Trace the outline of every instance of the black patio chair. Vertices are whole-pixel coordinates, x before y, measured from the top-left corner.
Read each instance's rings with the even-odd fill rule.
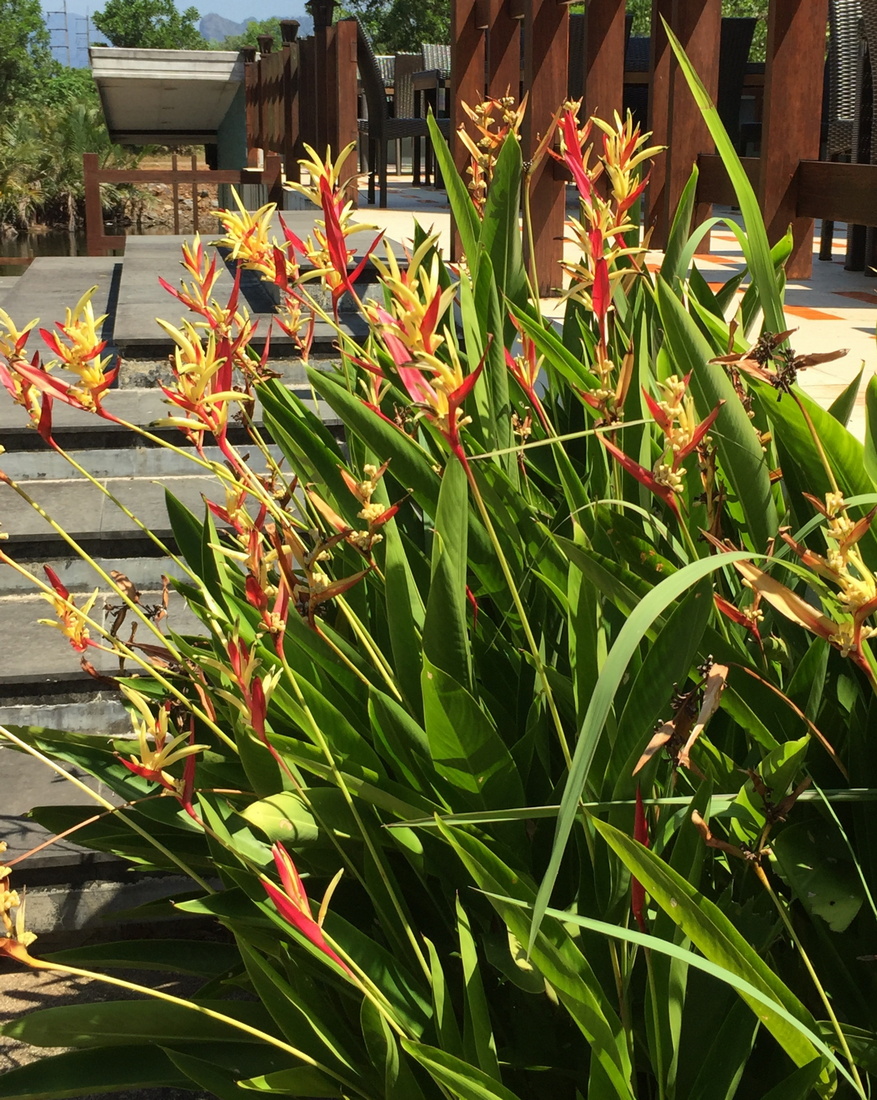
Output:
[[[361,23],[357,20],[358,29],[357,42],[357,61],[368,117],[358,121],[359,135],[366,140],[366,162],[368,170],[368,204],[374,204],[376,177],[380,196],[380,208],[387,208],[388,147],[390,143],[407,138],[424,138],[429,136],[426,118],[408,117],[392,117],[387,101],[385,84],[370,40]],[[448,137],[450,129],[449,121],[443,125],[438,120],[443,133]]]

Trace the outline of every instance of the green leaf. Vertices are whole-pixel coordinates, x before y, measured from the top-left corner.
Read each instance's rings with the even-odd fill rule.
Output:
[[[9,1070],[0,1075],[0,1100],[58,1100],[126,1089],[134,1090],[167,1087],[186,1088],[190,1083],[187,1077],[174,1065],[163,1051],[154,1047],[142,1044],[70,1052],[44,1058],[32,1063]]]
[[[811,1095],[818,1081],[821,1070],[821,1059],[815,1059],[814,1061],[797,1069],[781,1082],[767,1092],[761,1100],[804,1100]]]
[[[872,375],[867,385],[865,394],[866,426],[864,445],[864,465],[866,473],[873,483],[877,485],[877,375]]]
[[[676,279],[683,278],[687,270],[687,265],[684,261],[685,246],[691,230],[699,173],[696,163],[682,192],[672,221],[660,273],[662,278],[672,286]]]
[[[470,194],[466,185],[459,175],[447,142],[431,113],[427,121],[437,165],[443,180],[455,225],[459,233],[464,255],[470,259],[476,256],[481,225]]]
[[[701,1051],[701,1061],[699,1070],[691,1086],[686,1092],[686,1100],[732,1100],[736,1096],[740,1078],[753,1051],[759,1023],[758,1019],[753,1017],[746,1004],[739,1000],[734,1002],[712,1037],[712,1041],[707,1049]]]
[[[843,426],[847,427],[849,419],[852,413],[858,394],[864,371],[864,362],[858,373],[852,380],[834,400],[828,410],[829,414]]]
[[[319,829],[311,812],[305,805],[299,794],[289,791],[283,791],[251,803],[241,812],[241,816],[250,824],[256,827],[272,842],[280,841],[292,847],[313,843],[319,836]]]
[[[431,567],[431,579],[423,631],[423,654],[427,661],[464,685],[471,684],[471,658],[468,635],[467,568],[468,481],[462,464],[453,458],[446,467],[442,480],[436,515]]]
[[[789,825],[771,837],[771,849],[781,876],[792,888],[807,912],[822,917],[833,932],[844,932],[856,916],[864,901],[862,885],[853,865],[845,858],[846,854],[832,825],[819,819]]]
[[[165,489],[165,503],[174,537],[181,555],[196,575],[200,577],[202,564],[201,553],[204,526],[191,511],[176,498],[170,491]]]
[[[252,1027],[273,1032],[272,1021],[261,1005],[237,1001],[190,1002],[189,1007],[154,999],[64,1005],[38,1010],[0,1025],[0,1034],[37,1046],[89,1047],[126,1044],[135,1041],[172,1044],[183,1034],[189,1042],[217,1040],[238,1043],[253,1043],[253,1036],[234,1026],[235,1018]],[[232,1018],[223,1021],[206,1015],[201,1008]]]
[[[477,951],[468,916],[462,906],[458,895],[456,899],[456,914],[465,992],[464,1013],[464,1049],[466,1059],[479,1066],[482,1071],[495,1081],[501,1081],[501,1077],[487,999],[482,981]]]
[[[401,1042],[403,1048],[425,1068],[439,1085],[451,1091],[452,1095],[463,1100],[519,1100],[518,1096],[473,1065],[437,1048],[414,1042],[403,1038]]]
[[[741,240],[747,265],[751,271],[753,283],[758,289],[767,328],[775,333],[785,331],[785,325],[781,295],[777,293],[777,284],[774,273],[769,242],[758,200],[734,146],[706,89],[692,66],[674,33],[662,18],[667,36],[678,63],[709,130],[733,187],[746,229],[746,237]]]
[[[127,968],[192,974],[208,978],[216,977],[240,966],[240,954],[231,944],[190,940],[156,938],[146,940],[128,940],[117,943],[97,944],[55,952],[45,956],[47,961],[83,968]]]
[[[243,1089],[304,1098],[311,1100],[318,1098],[341,1098],[344,1094],[341,1086],[334,1085],[324,1076],[308,1065],[279,1071],[238,1081],[238,1088]]]
[[[423,691],[426,733],[432,757],[438,772],[463,794],[470,805],[480,808],[522,805],[523,791],[514,761],[489,716],[479,705],[475,697],[445,672],[424,658],[422,685]]]
[[[423,714],[420,688],[420,671],[421,633],[425,612],[423,602],[405,551],[405,546],[395,519],[391,519],[383,528],[385,549],[384,562],[386,600],[386,617],[394,668],[400,689],[413,713],[419,717]]]
[[[750,556],[743,553],[729,553],[690,563],[652,589],[630,614],[606,659],[578,737],[571,768],[563,791],[550,860],[537,896],[531,931],[530,947],[549,902],[573,825],[579,813],[578,805],[584,791],[593,758],[616,694],[632,657],[655,620],[681,595],[703,578],[736,560],[742,560]]]
[[[639,843],[605,822],[592,818],[592,824],[628,869],[643,885],[655,903],[667,913],[708,960],[742,979],[765,995],[763,1000],[741,991],[741,996],[797,1066],[807,1065],[818,1055],[814,1040],[801,1033],[803,1029],[816,1032],[816,1022],[807,1010],[717,906],[702,895],[659,857]],[[796,1027],[774,1010],[779,1005],[802,1026]],[[828,1076],[823,1072],[823,1088],[829,1088]]]
[[[771,487],[767,460],[750,420],[722,366],[708,363],[715,354],[680,301],[663,280],[659,280],[657,287],[658,305],[669,351],[680,375],[691,373],[691,388],[700,418],[706,417],[719,403],[724,401],[711,432],[717,447],[721,468],[730,483],[746,517],[746,527],[753,550],[763,551],[776,534],[779,522]]]
[[[496,159],[481,222],[481,244],[489,257],[500,296],[522,307],[526,305],[528,295],[522,248],[522,236],[520,228],[520,210],[522,163],[521,145],[513,133],[508,135]],[[496,337],[499,341],[501,330],[497,330]],[[479,262],[479,280],[481,275]]]

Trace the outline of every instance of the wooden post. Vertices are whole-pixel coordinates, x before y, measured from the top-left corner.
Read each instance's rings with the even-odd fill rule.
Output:
[[[524,125],[523,143],[524,159],[531,157],[557,110],[567,97],[569,16],[567,7],[556,0],[528,0],[525,17],[524,86],[530,90],[529,107]],[[531,177],[530,204],[536,268],[539,281],[538,293],[543,296],[554,292],[562,283],[561,267],[565,214],[565,183],[555,172],[553,159],[546,155]]]
[[[100,191],[100,185],[97,175],[99,166],[98,153],[84,153],[83,158],[83,169],[85,200],[86,240],[86,250],[88,256],[99,256],[103,254],[101,246],[101,239],[103,235],[103,218]]]
[[[614,112],[622,113],[625,40],[625,0],[591,0],[586,9],[586,80],[583,119],[595,115],[611,123]]]
[[[299,43],[296,41],[300,23],[296,20],[281,20],[284,62],[283,69],[282,114],[284,168],[287,179],[299,182],[301,177],[299,158],[304,152],[300,150],[299,91]]]
[[[794,181],[799,161],[819,158],[820,126],[828,0],[771,0],[769,12],[759,197],[771,244],[780,239],[791,225],[794,237],[794,248],[786,266],[787,275],[794,278],[808,278],[812,271],[813,219],[796,217],[797,196]]]
[[[356,145],[358,134],[357,109],[357,23],[354,17],[338,21],[328,32],[327,73],[328,92],[327,99],[327,121],[328,127],[327,142],[331,149],[333,158],[337,157],[343,149],[352,143]],[[348,187],[347,198],[356,206],[358,198],[358,189],[355,177]],[[351,170],[355,176],[355,159]]]
[[[683,74],[671,53],[669,61],[669,111],[664,194],[662,207],[652,242],[652,247],[663,247],[682,192],[699,154],[713,152],[714,147],[708,130]],[[719,48],[721,33],[721,0],[673,0],[671,26],[714,103],[717,97],[718,83]],[[695,208],[694,219],[695,225],[709,217],[710,204],[700,204]]]
[[[245,47],[241,51],[245,64],[245,109],[247,144],[247,167],[257,167],[260,156],[260,146],[261,136],[259,126],[259,83],[258,64],[255,60],[255,49],[251,47]]]
[[[316,124],[316,66],[315,61],[316,43],[314,37],[310,36],[301,41],[299,51],[299,98],[300,140],[298,148],[300,156],[305,152],[301,146],[305,142],[317,150],[319,146]]]
[[[451,0],[451,54],[452,86],[450,100],[450,147],[457,168],[464,180],[467,180],[466,170],[469,160],[469,154],[457,137],[457,129],[467,121],[461,105],[463,101],[472,106],[483,101],[485,93],[486,51],[485,31],[476,27],[476,0]],[[460,240],[455,231],[452,235],[452,259],[461,259]]]
[[[198,181],[194,174],[198,171],[197,160],[197,156],[193,152],[190,159],[190,164],[193,175],[191,189],[192,205],[193,231],[196,235],[199,231],[199,202]]]
[[[172,154],[172,198],[174,218],[174,234],[178,236],[180,232],[179,215],[179,189],[178,166],[178,156],[175,150]]]
[[[487,44],[487,88],[490,96],[500,97],[510,93],[516,100],[520,98],[521,57],[520,34],[521,20],[513,15],[509,0],[491,0]]]
[[[672,20],[673,0],[653,0],[649,65],[649,128],[652,132],[652,144],[667,146],[670,134],[670,76],[672,51],[661,19]],[[645,230],[652,230],[651,247],[663,248],[666,244],[669,227],[666,219],[667,157],[665,153],[656,157],[652,165],[646,197],[645,214]]]

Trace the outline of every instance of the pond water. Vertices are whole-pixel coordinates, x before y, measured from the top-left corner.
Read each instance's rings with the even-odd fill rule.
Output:
[[[85,234],[55,231],[24,234],[14,237],[0,239],[0,276],[20,276],[26,271],[31,259],[43,256],[73,256],[86,255]]]

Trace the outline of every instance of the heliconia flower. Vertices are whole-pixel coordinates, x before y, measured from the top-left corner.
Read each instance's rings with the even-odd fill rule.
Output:
[[[106,346],[106,341],[100,338],[96,328],[106,319],[106,315],[95,318],[91,300],[98,286],[94,286],[84,294],[73,310],[67,309],[65,323],[56,322],[57,333],[40,328],[41,337],[63,366],[78,376],[80,384],[75,388],[84,408],[94,401],[94,394],[101,395],[116,373],[107,380],[105,370],[112,356],[100,357]]]
[[[239,211],[220,210],[213,212],[225,229],[225,236],[215,243],[220,246],[229,248],[231,257],[244,267],[258,271],[273,281],[275,274],[275,249],[278,243],[269,237],[271,223],[276,207],[276,203],[269,203],[254,212],[247,211],[236,190],[232,187],[232,194]]]
[[[640,929],[643,933],[647,932],[645,917],[645,887],[636,877],[631,876],[631,911]],[[650,844],[647,818],[645,814],[639,782],[636,789],[636,800],[633,839],[648,848]]]
[[[186,240],[182,246],[183,259],[181,263],[192,279],[191,285],[181,281],[180,289],[175,288],[166,280],[159,277],[160,285],[189,309],[205,317],[213,326],[215,321],[211,296],[219,274],[217,267],[217,255],[214,250],[209,263],[198,233],[191,244]]]
[[[663,146],[645,147],[651,133],[640,133],[639,124],[635,124],[629,110],[623,123],[616,111],[612,124],[596,118],[592,120],[604,133],[602,162],[611,185],[617,213],[622,216],[643,192],[648,182],[648,173],[640,180],[636,169],[663,151]]]
[[[33,319],[22,329],[18,329],[6,311],[0,308],[0,355],[9,360],[14,360],[24,358],[24,351],[30,332],[39,323],[39,319]]]
[[[557,160],[565,164],[570,172],[582,200],[589,206],[594,196],[594,184],[603,171],[602,165],[598,164],[592,168],[588,165],[592,148],[589,143],[593,120],[589,119],[583,127],[579,127],[578,116],[581,106],[581,100],[565,103],[559,120],[558,129],[560,140],[560,153],[550,150],[550,154]]]
[[[336,875],[325,892],[317,918],[314,919],[309,901],[301,879],[292,860],[282,844],[276,842],[272,847],[272,854],[280,879],[282,890],[266,878],[262,878],[262,883],[280,916],[284,919],[324,955],[340,967],[350,978],[357,980],[350,967],[327,942],[322,927],[332,894],[340,879],[341,872]]]
[[[13,868],[6,866],[0,866],[0,925],[0,929],[4,934],[0,936],[0,955],[5,955],[33,967],[39,967],[44,964],[30,956],[27,949],[37,938],[36,934],[26,930],[25,917],[25,898],[12,888],[10,880]],[[0,842],[0,860],[7,847],[6,842]]]
[[[477,137],[471,137],[464,124],[459,127],[457,133],[458,139],[470,155],[470,164],[465,173],[471,177],[467,186],[478,215],[483,216],[486,195],[491,181],[498,153],[506,139],[511,136],[520,141],[520,130],[526,110],[527,98],[526,94],[519,105],[507,91],[506,96],[498,98],[491,97],[471,108],[464,102],[460,105],[474,124]]]
[[[668,469],[660,471],[666,479],[661,481],[658,477],[625,454],[602,433],[598,436],[606,449],[626,471],[661,500],[680,518],[680,513],[676,493],[682,488],[675,482],[669,479],[669,475],[673,472]]]
[[[760,594],[756,592],[756,598],[752,606],[744,609],[738,608],[718,593],[714,593],[713,597],[716,608],[730,620],[743,627],[753,635],[760,647],[762,642],[758,624],[763,620],[763,613],[758,610],[758,604],[760,600]]]
[[[192,728],[171,736],[169,727],[171,708],[170,702],[164,703],[154,715],[147,700],[140,692],[123,684],[122,689],[128,701],[140,717],[131,714],[133,726],[138,738],[139,756],[119,757],[120,762],[131,772],[150,781],[179,796],[183,794],[186,783],[186,776],[178,780],[165,769],[182,760],[192,759],[189,770],[194,769],[194,757],[210,746],[194,743],[194,732]]]
[[[381,283],[389,292],[389,300],[385,308],[366,302],[366,311],[373,324],[380,328],[382,336],[398,341],[407,353],[407,360],[397,345],[388,348],[397,365],[416,359],[419,353],[435,354],[444,340],[438,329],[455,296],[455,289],[452,285],[443,289],[439,281],[439,259],[434,250],[437,236],[430,236],[409,256],[407,270],[400,270],[394,251],[388,247],[386,263],[375,255],[371,261],[379,273]],[[428,269],[426,260],[430,255],[431,262]]]
[[[40,624],[47,625],[60,630],[68,640],[75,651],[82,653],[90,646],[98,645],[90,638],[86,620],[98,597],[100,591],[96,589],[81,608],[77,607],[69,591],[52,568],[46,565],[44,571],[54,591],[54,595],[42,593],[42,598],[48,601],[54,609],[57,619],[44,619],[38,620]]]
[[[724,402],[720,402],[701,422],[697,422],[694,403],[687,391],[690,373],[682,379],[672,375],[664,381],[657,383],[662,399],[657,402],[643,387],[643,396],[654,419],[666,437],[668,450],[672,455],[672,469],[677,470],[689,455],[694,452],[703,441],[719,413]]]

